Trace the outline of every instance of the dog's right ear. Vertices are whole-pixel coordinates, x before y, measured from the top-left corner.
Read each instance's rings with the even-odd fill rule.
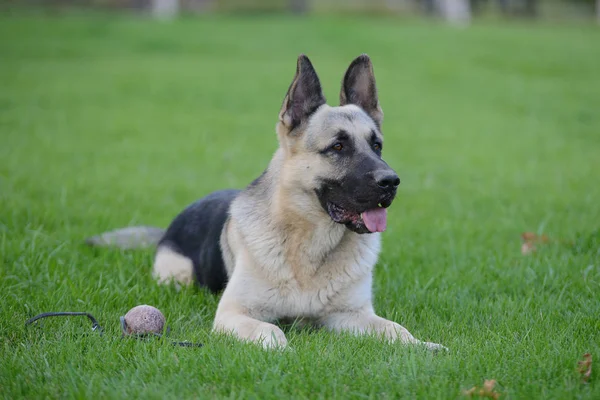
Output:
[[[290,131],[306,121],[311,114],[318,108],[326,102],[318,76],[309,59],[305,55],[301,54],[298,58],[297,63],[297,68],[295,76],[284,99],[279,116],[279,121]]]

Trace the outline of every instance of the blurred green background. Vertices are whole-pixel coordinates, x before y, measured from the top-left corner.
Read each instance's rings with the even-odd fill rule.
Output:
[[[362,13],[439,16],[452,18],[458,9],[467,9],[467,13],[477,16],[501,15],[507,17],[570,18],[593,19],[598,13],[599,0],[24,0],[3,0],[4,4],[10,7],[21,7],[42,6],[56,9],[77,7],[87,9],[92,8],[96,9],[129,10],[150,12],[159,11],[170,15],[174,8],[180,11],[194,13],[227,12],[260,13],[265,12],[321,13]]]

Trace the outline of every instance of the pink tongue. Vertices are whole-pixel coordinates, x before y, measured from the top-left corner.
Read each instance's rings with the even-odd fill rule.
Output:
[[[386,230],[387,214],[387,209],[383,208],[375,208],[375,209],[364,211],[361,216],[367,228],[371,232],[382,232]]]

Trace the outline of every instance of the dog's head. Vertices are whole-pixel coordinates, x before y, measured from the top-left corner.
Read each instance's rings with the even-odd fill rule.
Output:
[[[368,55],[361,55],[351,63],[343,79],[340,97],[340,106],[334,107],[327,105],[317,74],[308,58],[302,54],[298,59],[296,74],[284,99],[277,126],[277,131],[284,158],[281,172],[284,176],[282,180],[288,190],[313,199],[321,212],[326,212],[333,221],[344,225],[356,233],[382,232],[386,227],[386,208],[392,205],[400,179],[382,158],[383,138],[381,127],[383,116],[379,103],[372,63]]]

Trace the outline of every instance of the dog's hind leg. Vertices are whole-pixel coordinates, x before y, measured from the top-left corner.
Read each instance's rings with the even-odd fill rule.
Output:
[[[167,246],[159,246],[156,253],[153,269],[153,275],[160,285],[174,282],[178,284],[187,286],[194,282],[194,269],[192,260],[185,256],[174,251]]]

